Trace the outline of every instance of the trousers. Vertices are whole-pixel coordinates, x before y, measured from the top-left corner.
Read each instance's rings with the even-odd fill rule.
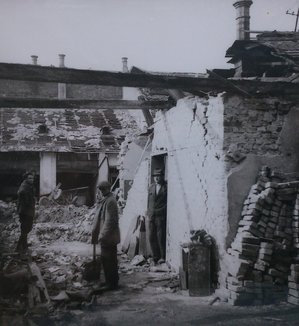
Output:
[[[152,250],[153,256],[154,261],[156,262],[160,259],[161,259],[165,260],[166,234],[166,218],[164,217],[159,216],[155,216],[150,220],[149,227],[149,237],[150,245]]]
[[[21,232],[20,237],[17,244],[17,251],[25,251],[28,247],[27,239],[28,233],[32,230],[33,222],[33,218],[32,216],[20,214],[19,219],[20,219],[21,227]]]
[[[117,249],[117,245],[113,246],[101,245],[101,259],[105,277],[105,282],[106,280],[107,285],[113,288],[118,286],[119,277],[118,274],[118,270]]]

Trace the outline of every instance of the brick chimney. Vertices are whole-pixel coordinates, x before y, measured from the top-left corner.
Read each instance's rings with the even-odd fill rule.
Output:
[[[32,60],[32,64],[35,65],[37,65],[37,61],[38,57],[37,55],[31,55]]]
[[[122,57],[122,61],[123,67],[122,71],[123,73],[127,73],[129,72],[128,65],[128,58],[126,57]]]
[[[59,67],[65,67],[64,61],[65,57],[65,54],[60,54],[58,55],[59,57]]]
[[[236,9],[237,32],[237,40],[249,40],[250,36],[249,32],[244,32],[250,29],[250,7],[253,3],[252,0],[242,0],[240,1],[236,1],[233,5]]]

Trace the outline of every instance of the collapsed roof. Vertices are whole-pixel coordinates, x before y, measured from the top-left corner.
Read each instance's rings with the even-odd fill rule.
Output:
[[[23,109],[25,108],[14,109],[0,108],[0,151],[34,151],[38,152],[42,151],[61,152],[118,152],[121,143],[127,134],[132,134],[132,128],[136,130],[137,127],[135,121],[126,112],[118,110],[86,110],[82,109],[78,110],[62,109]]]

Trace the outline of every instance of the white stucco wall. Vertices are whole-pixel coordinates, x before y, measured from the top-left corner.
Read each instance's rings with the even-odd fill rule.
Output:
[[[167,225],[167,260],[175,270],[179,270],[181,253],[180,244],[190,240],[190,229],[204,229],[215,238],[221,256],[223,256],[225,245],[225,238],[227,234],[227,200],[226,181],[223,149],[223,115],[224,109],[221,95],[204,100],[197,98],[186,98],[178,101],[177,106],[165,112],[160,112],[157,116],[155,124],[153,144],[153,156],[158,154],[167,148],[168,158],[168,202]]]
[[[139,215],[145,216],[147,208],[148,186],[148,181],[149,161],[145,159],[140,165],[138,169],[132,186],[128,194],[128,196],[124,210],[119,222],[120,223],[121,239],[122,244],[127,235],[129,227],[133,218]]]

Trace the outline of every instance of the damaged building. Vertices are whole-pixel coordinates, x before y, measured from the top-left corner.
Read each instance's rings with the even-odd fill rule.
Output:
[[[216,79],[231,89],[223,93],[212,87],[204,92],[189,92],[193,94],[178,100],[176,106],[166,111],[159,111],[154,120],[151,157],[141,165],[133,184],[131,201],[137,196],[139,204],[137,208],[130,205],[130,193],[123,219],[146,214],[147,206],[147,185],[153,180],[146,174],[157,166],[165,168],[168,188],[166,256],[168,261],[178,273],[183,266],[182,255],[182,245],[190,240],[190,235],[197,230],[204,230],[215,240],[214,257],[209,258],[218,260],[217,270],[209,273],[217,273],[219,287],[232,304],[262,304],[288,298],[289,302],[298,303],[297,282],[297,262],[298,233],[297,218],[298,164],[298,126],[299,112],[297,91],[298,73],[298,32],[251,32],[249,11],[252,1],[238,1],[234,4],[237,14],[237,39],[227,51],[226,55],[234,65],[235,69],[209,71],[206,77]],[[131,231],[123,220],[124,233]],[[256,39],[249,39],[252,33],[257,34]]]
[[[65,189],[89,187],[91,198],[95,196],[94,188],[98,180],[109,178],[114,184],[119,170],[119,185],[126,201],[120,220],[122,248],[130,258],[150,258],[148,210],[149,185],[153,182],[154,169],[163,169],[167,187],[166,261],[169,267],[180,276],[181,287],[196,295],[209,295],[213,292],[233,305],[250,304],[261,305],[286,300],[290,303],[299,305],[299,197],[298,193],[299,179],[298,126],[299,114],[298,81],[298,57],[299,53],[298,32],[259,32],[250,30],[250,12],[251,0],[235,1],[237,17],[237,39],[225,55],[235,67],[231,69],[215,69],[204,74],[149,73],[137,68],[117,73],[64,69],[63,65],[57,71],[46,67],[13,65],[14,73],[8,73],[8,66],[0,63],[0,72],[3,88],[8,87],[5,79],[16,79],[21,86],[11,96],[20,97],[28,106],[37,105],[26,102],[26,92],[33,91],[40,95],[45,90],[36,86],[37,81],[49,82],[54,80],[52,94],[46,96],[61,100],[60,105],[68,104],[69,108],[44,109],[18,107],[16,97],[6,108],[3,94],[1,109],[1,182],[5,185],[2,196],[11,196],[15,193],[23,171],[33,168],[39,176],[39,194],[47,194],[60,182]],[[125,140],[126,132],[141,134],[133,120],[125,118],[126,112],[118,111],[110,104],[115,100],[123,100],[125,87],[130,88],[137,103],[118,102],[118,107],[142,109],[148,127],[139,138]],[[84,229],[81,234],[86,242],[89,235]],[[63,101],[69,99],[78,99],[77,103]],[[151,104],[154,94],[159,100]],[[30,81],[23,82],[25,74]],[[92,105],[102,106],[93,110]]]
[[[39,196],[49,195],[59,183],[64,196],[62,200],[66,203],[70,203],[73,197],[79,198],[80,203],[90,205],[94,203],[95,195],[95,188],[99,180],[107,179],[113,184],[118,180],[118,156],[121,144],[126,138],[131,139],[140,130],[134,118],[125,110],[116,110],[110,109],[109,101],[123,100],[124,94],[123,87],[93,86],[79,85],[60,83],[42,83],[26,81],[15,81],[2,79],[0,87],[2,99],[7,100],[13,97],[19,98],[23,97],[33,102],[29,108],[20,107],[1,108],[0,160],[1,164],[0,181],[1,187],[0,199],[14,198],[25,171],[33,170],[36,174],[36,186]],[[80,109],[63,108],[63,100],[72,100],[76,102],[79,98],[83,104]],[[104,101],[100,109],[84,106],[84,99]],[[39,107],[41,101],[46,98],[56,101],[54,108],[47,108]],[[59,67],[64,67],[64,55],[59,55]],[[37,65],[37,56],[32,56],[33,65]],[[126,66],[125,59],[123,70]]]

